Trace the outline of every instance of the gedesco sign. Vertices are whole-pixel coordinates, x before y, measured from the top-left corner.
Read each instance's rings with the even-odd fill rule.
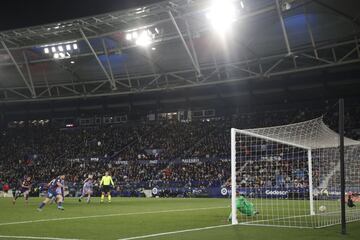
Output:
[[[280,196],[286,196],[288,195],[288,191],[284,191],[272,190],[266,190],[265,193],[266,195],[270,195],[275,196],[273,195]]]

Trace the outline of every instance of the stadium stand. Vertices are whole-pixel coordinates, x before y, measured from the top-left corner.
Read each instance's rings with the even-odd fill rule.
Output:
[[[171,121],[127,123],[116,125],[109,125],[80,128],[63,129],[50,124],[3,129],[0,139],[1,162],[0,169],[2,184],[8,183],[12,189],[24,175],[34,175],[39,187],[53,177],[61,173],[66,173],[69,185],[75,195],[81,186],[81,182],[90,172],[98,180],[106,169],[111,171],[117,186],[115,190],[130,195],[136,195],[136,189],[163,187],[174,189],[181,187],[182,189],[205,188],[214,186],[218,187],[223,185],[229,177],[230,171],[230,127],[247,128],[257,126],[269,126],[292,122],[298,122],[319,115],[319,111],[294,110],[285,112],[273,112],[251,113],[234,116],[188,122]],[[257,170],[264,175],[254,179],[244,173],[240,181],[242,186],[273,186],[284,185],[288,187],[307,187],[307,173],[296,173],[297,169],[292,169],[286,161],[280,161],[277,166],[288,170],[288,175],[270,179],[266,177],[267,165],[266,159],[249,163],[242,172],[249,172]],[[346,114],[346,121],[347,136],[358,138],[357,133],[350,130],[359,128],[360,122],[356,114]],[[328,125],[334,125],[336,117],[331,115]],[[185,195],[183,190],[181,193],[167,193],[168,196],[179,195]],[[359,108],[351,108],[352,113],[359,112]]]

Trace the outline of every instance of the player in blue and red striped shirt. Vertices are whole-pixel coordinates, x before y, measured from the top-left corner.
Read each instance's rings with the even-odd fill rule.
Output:
[[[13,204],[15,204],[17,199],[18,198],[22,195],[23,195],[25,199],[25,202],[28,206],[28,200],[31,189],[32,183],[32,178],[30,177],[25,176],[21,184],[21,188],[19,190],[15,191],[13,199]]]
[[[47,195],[45,199],[39,206],[38,210],[41,211],[46,204],[50,202],[53,197],[55,197],[57,204],[57,208],[60,210],[64,210],[63,205],[62,207],[64,192],[64,183],[65,175],[60,175],[60,176],[52,180],[48,185],[48,191]]]

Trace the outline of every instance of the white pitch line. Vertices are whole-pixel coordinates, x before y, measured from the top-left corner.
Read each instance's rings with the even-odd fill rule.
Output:
[[[168,210],[154,211],[142,212],[122,213],[114,214],[94,215],[84,216],[74,217],[58,218],[46,219],[32,220],[26,221],[12,222],[4,223],[0,223],[0,226],[14,225],[23,224],[33,223],[44,222],[56,221],[73,220],[81,219],[96,218],[108,217],[121,216],[141,215],[150,214],[169,213],[176,212],[197,211],[205,210],[218,209],[229,208],[227,207],[209,207],[205,208],[200,208],[180,209]]]
[[[27,236],[12,236],[0,235],[0,238],[13,239],[30,239],[51,240],[79,240],[81,239],[77,239],[61,238],[47,237],[43,237]]]
[[[130,240],[141,239],[150,238],[167,235],[171,235],[175,234],[188,232],[199,231],[217,228],[232,226],[234,226],[235,225],[229,224],[225,224],[227,225],[219,225],[206,227],[189,229],[182,230],[176,231],[159,233],[146,235],[132,237],[117,239],[120,240]],[[258,220],[252,221],[239,223],[235,226],[239,226],[243,225],[248,226],[260,226],[279,227],[283,227],[280,225],[281,226],[275,225],[268,225],[254,224],[256,223],[265,221],[276,220],[280,220],[290,218],[295,218],[293,217],[286,217],[282,218],[274,219]],[[307,216],[309,215],[305,215],[301,216],[297,216],[295,217],[300,217]],[[310,227],[298,227],[301,228],[312,228]]]
[[[206,227],[189,229],[182,230],[176,231],[159,233],[146,235],[132,237],[117,239],[120,240],[128,240],[141,239],[157,237],[161,236],[170,235],[181,233],[191,232],[198,231],[206,230],[225,227],[233,226],[235,226],[231,224],[227,224],[225,225],[219,225]]]

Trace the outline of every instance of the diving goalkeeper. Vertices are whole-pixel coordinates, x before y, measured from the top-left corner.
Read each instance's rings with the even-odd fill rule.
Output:
[[[241,195],[237,197],[236,202],[236,207],[239,212],[247,216],[254,216],[258,214],[259,214],[259,212],[255,210],[254,204],[247,200],[244,196]],[[230,215],[228,219],[228,221],[231,221],[232,216],[230,212]]]

